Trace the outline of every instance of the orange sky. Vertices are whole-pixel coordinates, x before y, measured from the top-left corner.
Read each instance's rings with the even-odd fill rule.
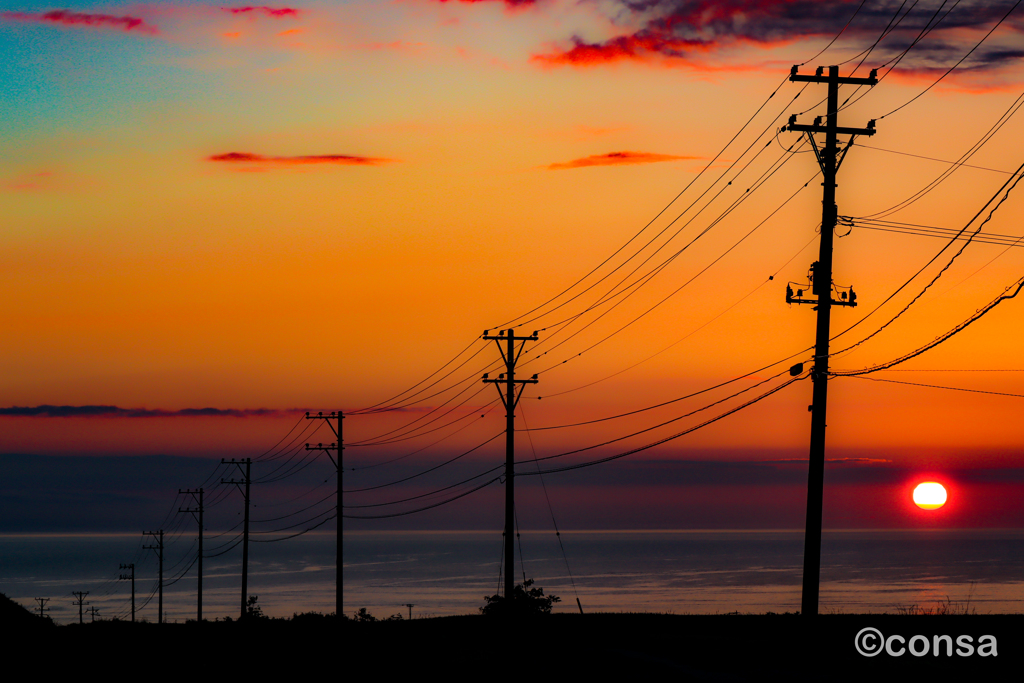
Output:
[[[545,327],[580,312],[660,245],[640,275],[714,225],[636,294],[522,372],[542,372],[522,408],[530,427],[589,420],[656,404],[753,371],[812,345],[814,313],[783,301],[787,281],[805,282],[821,208],[813,154],[785,152],[799,137],[773,133],[793,112],[809,124],[825,88],[783,82],[792,64],[809,60],[835,36],[859,3],[833,1],[798,19],[781,2],[721,3],[697,16],[682,2],[653,3],[649,12],[556,0],[520,3],[407,1],[306,4],[235,13],[200,3],[71,3],[65,15],[28,1],[0,16],[7,150],[0,164],[4,285],[2,406],[354,410],[389,398],[430,374],[484,332],[543,303],[594,269],[649,223],[639,239],[610,260],[588,283],[626,262],[625,270],[519,331],[541,330],[534,357],[593,320],[599,308],[561,332]],[[923,39],[887,78],[839,114],[846,126],[877,119],[877,134],[851,150],[839,174],[839,214],[865,217],[897,204],[935,178],[996,124],[1024,87],[1019,77],[1020,18],[1012,14],[961,67],[911,104],[881,118],[920,93],[983,37],[1012,4],[966,3]],[[1020,398],[839,378],[831,384],[828,445],[909,466],[998,461],[1004,467],[1024,437]],[[289,428],[297,414],[272,417],[4,418],[1,452],[220,455],[262,451]],[[969,247],[905,315],[862,347],[833,359],[833,368],[855,369],[898,357],[954,327],[1020,277],[1024,250],[977,243]],[[1014,299],[946,344],[878,378],[1024,395],[1019,349],[1021,303]],[[811,382],[800,382],[747,410],[644,456],[758,459],[772,449],[807,450]],[[834,334],[868,313],[944,246],[943,240],[858,228],[836,241],[835,282],[856,288],[860,306],[833,313]],[[971,159],[967,167],[888,220],[960,229],[1017,167],[1024,120],[1014,116]],[[484,366],[499,359],[492,344],[451,378],[482,392],[435,426],[472,411],[487,416],[396,444],[345,452],[361,462],[400,455],[452,434],[421,457],[427,462],[460,452],[504,428],[493,387],[474,384]],[[601,425],[534,433],[533,444],[541,455],[610,439],[683,414],[728,394],[730,388]],[[850,59],[874,41],[892,8],[869,2],[835,44],[802,70]],[[917,9],[867,59],[857,75],[891,60],[933,14],[938,3]],[[949,259],[940,260],[838,344],[859,341],[902,308]],[[408,411],[346,419],[346,441],[369,439],[423,414]],[[1015,191],[984,231],[1018,236],[1024,199]],[[633,448],[721,412],[714,409],[609,448]],[[625,331],[601,340],[692,279],[763,220],[763,225],[714,265]],[[625,257],[682,213],[683,217],[636,260]],[[777,93],[729,147],[727,142],[778,87]],[[787,162],[760,187],[756,181],[777,161]],[[499,442],[473,457],[500,457]],[[413,406],[433,409],[452,393]],[[789,364],[756,375],[766,380]]]

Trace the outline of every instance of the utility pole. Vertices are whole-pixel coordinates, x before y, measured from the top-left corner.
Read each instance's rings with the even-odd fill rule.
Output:
[[[91,623],[94,623],[98,614],[100,610],[95,606],[90,606],[89,610],[91,617]]]
[[[143,546],[143,549],[152,549],[157,553],[159,565],[158,584],[159,591],[158,610],[158,623],[162,625],[164,616],[163,605],[163,582],[164,538],[164,532],[161,528],[161,530],[154,532],[143,531],[143,536],[153,536],[156,540],[156,545]]]
[[[50,601],[52,599],[50,598],[37,597],[33,599],[39,603],[39,614],[40,618],[45,618],[45,612],[50,611],[50,609],[45,607],[46,602]]]
[[[828,66],[828,76],[823,75],[824,67],[818,67],[814,76],[798,75],[798,66],[792,66],[790,81],[828,85],[825,125],[821,125],[821,117],[817,117],[812,125],[797,124],[795,114],[782,129],[806,133],[811,142],[823,175],[823,191],[820,247],[818,261],[811,265],[811,297],[803,298],[803,290],[798,290],[795,296],[791,285],[787,286],[787,303],[814,303],[817,312],[814,366],[811,371],[813,396],[807,503],[801,612],[805,615],[816,615],[818,611],[827,399],[827,386],[829,375],[829,347],[831,306],[856,306],[856,295],[851,287],[845,290],[835,287],[832,280],[832,258],[834,234],[838,212],[835,196],[837,171],[857,135],[871,136],[875,133],[873,120],[864,128],[839,127],[837,122],[839,85],[874,86],[877,82],[877,70],[872,70],[868,78],[840,77],[838,66]],[[825,146],[819,150],[814,133],[825,133]],[[838,135],[850,135],[849,142],[840,150]],[[833,290],[840,294],[838,301],[832,298]]]
[[[87,591],[73,591],[72,595],[76,597],[76,603],[79,608],[80,625],[84,624],[83,613],[83,605],[87,605],[90,603],[85,603],[84,598],[90,593]]]
[[[203,499],[204,488],[200,488],[196,490],[179,490],[179,494],[191,495],[197,506],[196,508],[179,508],[179,513],[191,513],[195,520],[197,521],[199,533],[198,538],[197,568],[198,575],[197,598],[197,621],[202,622],[203,571],[203,537],[204,531],[203,514],[204,510]]]
[[[408,608],[409,612],[409,618],[411,621],[412,617],[412,608],[416,605],[414,604],[408,603],[404,605]]]
[[[238,466],[240,471],[244,472],[244,481],[228,480],[221,479],[221,484],[233,484],[243,492],[244,498],[243,552],[242,563],[241,598],[240,620],[246,617],[247,597],[248,540],[249,534],[249,520],[251,457],[244,460],[230,460],[222,459],[222,464],[232,464]],[[240,468],[244,463],[245,469]],[[240,488],[244,483],[244,489]]]
[[[526,341],[537,341],[539,335],[535,330],[532,335],[524,337],[515,337],[513,328],[501,331],[497,336],[489,335],[490,330],[485,330],[483,340],[495,340],[505,363],[506,371],[500,375],[498,379],[489,379],[485,373],[482,382],[495,384],[506,411],[505,515],[504,536],[504,595],[507,600],[511,600],[514,594],[514,530],[515,518],[514,495],[514,433],[514,413],[526,384],[536,384],[538,381],[536,373],[531,379],[521,380],[515,379],[515,370],[517,362],[525,346]],[[522,342],[516,351],[516,341]],[[521,385],[517,391],[516,385]]]
[[[316,415],[307,412],[305,416],[306,420],[315,419],[324,419],[335,434],[337,443],[324,446],[321,442],[314,446],[306,443],[306,450],[321,450],[325,452],[336,467],[337,481],[336,508],[336,612],[339,618],[342,613],[343,593],[342,552],[342,457],[344,449],[343,438],[343,412],[339,410],[326,415],[320,412]],[[338,452],[338,458],[336,462],[330,453],[333,449]],[[337,428],[330,423],[333,418],[337,421]]]
[[[131,622],[135,623],[135,566],[133,562],[129,564],[121,564],[119,568],[122,569],[129,569],[131,573],[127,575],[123,574],[119,575],[119,580],[131,580]]]

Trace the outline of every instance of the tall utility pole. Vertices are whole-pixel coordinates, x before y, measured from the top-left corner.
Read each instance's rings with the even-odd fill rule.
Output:
[[[157,553],[159,565],[158,584],[159,591],[158,610],[158,623],[162,624],[164,615],[163,606],[163,587],[164,583],[163,578],[164,542],[164,532],[162,529],[156,532],[144,531],[143,535],[153,536],[157,541],[156,545],[143,546],[143,549],[152,549]]]
[[[72,595],[76,597],[76,603],[79,608],[80,625],[84,624],[83,613],[83,605],[90,604],[84,602],[85,597],[90,593],[87,591],[73,591]]]
[[[52,599],[50,598],[37,597],[33,599],[39,603],[39,614],[40,618],[45,618],[45,612],[50,611],[50,608],[45,607],[46,602],[50,601]]]
[[[343,593],[342,558],[342,457],[344,449],[343,438],[343,412],[339,410],[326,415],[320,412],[316,415],[306,412],[305,419],[323,419],[334,432],[337,440],[335,444],[324,446],[321,442],[314,447],[307,443],[306,450],[321,450],[325,452],[336,467],[337,481],[336,508],[336,520],[337,524],[336,535],[336,614],[339,618],[342,614]],[[338,452],[338,458],[336,462],[330,453],[333,449]],[[332,419],[337,420],[337,428],[330,423]]]
[[[787,302],[815,304],[817,312],[814,366],[811,371],[813,390],[812,420],[809,467],[801,612],[805,615],[816,615],[818,610],[827,395],[829,360],[830,315],[832,306],[856,306],[856,296],[851,289],[842,292],[832,284],[832,258],[834,234],[838,212],[835,197],[837,171],[857,135],[871,136],[875,133],[873,120],[864,128],[839,127],[837,121],[839,107],[838,94],[840,85],[874,86],[878,81],[874,69],[868,78],[840,77],[838,66],[828,66],[828,76],[823,75],[824,67],[818,67],[814,76],[798,75],[798,66],[792,66],[790,81],[827,84],[828,89],[825,125],[821,126],[821,117],[817,117],[812,125],[797,124],[795,114],[783,129],[807,133],[823,174],[823,192],[820,249],[818,261],[811,266],[811,291],[816,297],[802,298],[802,290],[794,298],[791,286],[787,288]],[[825,146],[819,150],[814,133],[825,133]],[[838,135],[850,135],[850,139],[843,149],[839,148]],[[833,289],[840,293],[840,300],[832,300]]]
[[[222,459],[222,464],[232,464],[238,466],[244,475],[244,481],[228,480],[221,479],[221,484],[234,484],[243,492],[244,502],[243,545],[242,567],[240,619],[244,619],[246,615],[247,599],[248,540],[249,534],[249,519],[251,471],[251,457],[244,460],[230,460]],[[245,470],[240,466],[245,465]]]
[[[203,515],[204,511],[203,498],[204,488],[200,488],[196,490],[179,490],[179,494],[191,495],[197,506],[196,508],[179,508],[179,513],[191,513],[198,525],[198,542],[197,563],[198,567],[197,572],[198,576],[197,597],[197,621],[202,623],[203,569],[203,542],[204,528]]]
[[[127,575],[123,574],[119,575],[119,580],[131,580],[131,622],[135,623],[135,567],[134,562],[130,564],[121,564],[119,569],[129,569],[131,573]]]
[[[526,384],[534,384],[538,382],[537,375],[533,375],[531,379],[523,380],[515,379],[515,370],[517,362],[525,346],[525,341],[537,341],[539,335],[535,330],[532,335],[525,337],[515,337],[513,328],[501,331],[497,336],[489,335],[490,330],[485,330],[483,340],[495,340],[505,363],[506,371],[496,379],[489,379],[485,373],[482,382],[495,384],[506,411],[505,515],[504,536],[504,595],[507,600],[511,600],[514,594],[514,528],[515,518],[514,495],[514,438],[515,430],[514,426],[515,410]],[[516,351],[516,341],[522,342]],[[521,385],[517,391],[516,385]]]

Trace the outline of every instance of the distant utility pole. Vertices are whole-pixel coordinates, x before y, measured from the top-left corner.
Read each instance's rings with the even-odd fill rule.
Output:
[[[45,612],[50,611],[50,608],[45,608],[45,603],[51,600],[51,598],[45,598],[38,597],[34,598],[39,604],[39,614],[40,618],[45,618]]]
[[[814,366],[811,371],[813,390],[812,418],[807,503],[801,613],[807,615],[816,615],[818,611],[825,446],[825,437],[829,364],[830,315],[832,306],[856,306],[856,296],[851,286],[848,291],[835,287],[832,280],[832,257],[835,225],[838,213],[835,194],[837,172],[856,135],[872,136],[875,132],[873,119],[866,128],[839,127],[837,122],[839,85],[874,86],[877,82],[877,70],[872,70],[868,78],[840,77],[838,66],[828,66],[828,76],[823,75],[824,67],[818,67],[814,76],[798,75],[798,66],[793,65],[789,81],[826,84],[828,89],[825,125],[821,125],[821,117],[817,117],[812,125],[797,124],[795,114],[782,129],[807,133],[823,174],[823,195],[819,260],[811,265],[811,296],[803,299],[803,290],[798,290],[795,296],[791,285],[787,287],[787,303],[807,303],[816,305],[817,315]],[[825,133],[824,147],[819,149],[814,133]],[[849,142],[840,150],[838,135],[850,135]],[[832,298],[833,290],[840,294],[839,301]]]
[[[251,471],[251,457],[244,460],[230,460],[222,459],[222,464],[232,464],[238,466],[245,476],[243,481],[221,479],[221,484],[233,484],[243,492],[244,502],[243,547],[241,590],[241,602],[240,619],[244,619],[246,615],[247,599],[248,540],[249,534],[249,519]],[[240,466],[245,465],[245,470]],[[244,483],[244,489],[241,488]]]
[[[159,566],[158,583],[159,594],[158,607],[158,623],[162,625],[164,616],[163,603],[163,583],[164,537],[164,532],[162,529],[156,532],[146,531],[142,532],[144,536],[153,536],[156,540],[156,545],[143,546],[143,549],[152,549],[157,553]]]
[[[336,467],[337,481],[336,508],[336,609],[335,613],[340,618],[342,611],[343,596],[342,553],[342,457],[344,449],[343,438],[343,412],[339,410],[326,415],[320,412],[316,415],[307,412],[305,416],[307,420],[314,419],[323,419],[335,433],[336,443],[325,446],[321,443],[314,446],[306,443],[306,450],[321,450],[325,452]],[[336,462],[330,453],[333,449],[338,452],[338,458]],[[337,428],[330,423],[332,419],[337,420]]]
[[[193,508],[179,508],[179,513],[191,513],[197,522],[199,531],[198,538],[197,568],[198,576],[197,599],[197,621],[202,622],[203,571],[203,537],[204,531],[203,514],[204,510],[203,499],[204,488],[200,488],[196,490],[179,490],[179,494],[191,495],[197,507]]]
[[[119,568],[123,570],[126,569],[130,570],[130,574],[127,575],[123,574],[119,575],[119,580],[131,580],[131,622],[135,623],[135,566],[133,562],[129,564],[121,564]]]
[[[90,593],[87,591],[73,591],[72,595],[76,597],[76,603],[79,608],[80,625],[84,624],[83,613],[83,605],[87,605],[90,603],[85,603],[84,598]]]
[[[100,610],[95,606],[90,606],[89,610],[91,617],[91,623],[94,623],[98,614]]]
[[[412,617],[412,608],[416,605],[408,603],[404,605],[408,608],[409,612],[409,618],[411,621]]]
[[[500,375],[498,379],[489,379],[488,374],[484,374],[482,382],[495,384],[506,411],[505,517],[504,534],[504,598],[511,600],[514,593],[514,530],[515,518],[514,495],[514,433],[514,413],[526,384],[536,384],[538,380],[536,374],[530,379],[523,380],[515,379],[515,368],[527,341],[537,341],[539,335],[535,330],[532,335],[524,337],[515,337],[513,328],[501,331],[497,336],[489,335],[490,330],[485,330],[483,340],[495,340],[506,366],[506,371]],[[516,351],[516,341],[522,342]],[[521,385],[517,390],[516,385]]]

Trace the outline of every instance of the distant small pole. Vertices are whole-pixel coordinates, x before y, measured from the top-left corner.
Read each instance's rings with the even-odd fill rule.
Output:
[[[195,508],[179,508],[179,513],[191,513],[198,523],[199,532],[198,536],[197,571],[198,575],[197,596],[197,621],[202,622],[203,570],[203,534],[204,530],[203,515],[204,511],[203,498],[204,489],[200,488],[197,490],[179,490],[179,494],[191,495],[198,506]]]
[[[343,595],[342,552],[342,468],[341,463],[344,449],[343,438],[343,412],[341,410],[325,415],[321,411],[314,415],[306,411],[305,419],[323,419],[334,432],[337,439],[336,443],[324,446],[321,442],[314,446],[307,443],[306,450],[321,450],[325,452],[336,467],[337,477],[336,514],[336,608],[335,613],[340,616],[342,612]],[[334,460],[330,453],[333,449],[338,452],[338,461]],[[337,428],[330,423],[333,418],[337,421]]]
[[[144,531],[143,534],[157,538],[157,544],[150,546],[143,546],[144,549],[151,549],[157,552],[159,563],[158,588],[159,588],[158,615],[158,623],[162,624],[164,615],[163,604],[163,588],[164,532],[162,529],[155,532],[148,532]]]
[[[413,604],[408,604],[408,602],[406,605],[409,611],[409,618],[411,621],[412,617],[412,607],[416,606]]]
[[[96,615],[101,611],[95,606],[90,606],[89,610],[91,617],[91,623],[94,623],[96,619]]]
[[[129,569],[131,574],[127,575],[123,574],[119,575],[119,580],[131,580],[131,620],[133,624],[135,621],[135,566],[133,562],[129,564],[121,564],[119,569]]]
[[[247,612],[247,580],[248,558],[249,527],[250,489],[251,479],[251,457],[244,460],[232,460],[222,459],[222,464],[234,464],[240,468],[244,464],[244,481],[228,480],[221,479],[221,484],[234,484],[243,492],[244,500],[244,511],[242,565],[240,619],[244,619]],[[241,488],[244,483],[244,489]]]
[[[51,600],[51,598],[45,598],[37,597],[33,599],[39,603],[39,614],[40,618],[45,617],[45,612],[50,610],[45,607],[45,603]]]
[[[90,593],[87,591],[73,591],[72,593],[77,599],[76,603],[79,608],[80,625],[84,624],[83,611],[83,605],[90,604],[84,602],[85,597]]]

